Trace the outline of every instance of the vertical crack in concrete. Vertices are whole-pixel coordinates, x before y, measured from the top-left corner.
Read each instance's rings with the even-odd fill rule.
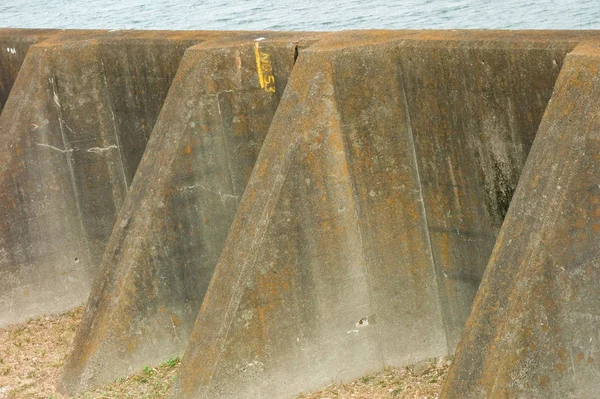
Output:
[[[83,220],[83,215],[80,203],[80,197],[78,192],[72,160],[72,151],[68,151],[67,140],[64,131],[62,109],[58,100],[58,92],[57,77],[49,79],[52,88],[54,101],[56,106],[55,108],[58,115],[59,128],[67,162],[68,168],[77,210],[79,223],[81,228],[82,236],[85,241],[85,251],[87,255],[88,261],[91,259],[91,254],[89,248],[89,242],[86,229]]]
[[[225,161],[227,165],[229,173],[229,180],[232,196],[237,198],[236,203],[236,209],[239,205],[239,194],[237,194],[233,178],[234,174],[231,163],[231,158],[229,153],[230,149],[228,145],[228,141],[229,137],[226,136],[226,130],[224,126],[224,121],[220,105],[220,97],[218,92],[215,96],[216,100],[217,108],[219,114],[220,126],[222,142],[223,144]]]
[[[121,206],[124,202],[130,183],[127,178],[127,172],[125,167],[124,158],[120,141],[119,133],[117,128],[115,114],[114,114],[112,97],[111,94],[106,77],[107,72],[104,63],[102,59],[102,54],[99,54],[100,61],[102,68],[102,77],[106,92],[106,96],[108,99],[108,107],[111,114],[113,129],[114,138],[119,155],[118,158],[121,167],[123,182],[123,197],[119,199],[119,203],[118,206]]]
[[[415,142],[414,135],[412,128],[412,120],[410,114],[410,109],[406,92],[405,79],[404,71],[400,61],[398,65],[400,90],[402,94],[400,99],[406,114],[406,122],[408,133],[409,145],[412,149],[412,158],[414,165],[414,169],[416,173],[419,195],[418,201],[421,205],[421,210],[423,217],[423,228],[426,235],[429,252],[430,263],[433,271],[433,284],[437,293],[439,316],[444,332],[444,346],[449,353],[448,342],[448,327],[443,313],[441,293],[438,281],[439,274],[437,265],[435,261],[432,242],[429,227],[426,207],[423,192],[423,185],[421,180],[418,155]]]
[[[356,183],[350,168],[348,166],[348,178],[352,193],[357,228],[360,241],[362,258],[367,278],[367,286],[369,294],[369,299],[372,315],[377,315],[377,301],[376,303],[373,287],[373,279],[371,275],[369,263],[365,251],[360,213],[360,203],[357,192]],[[343,134],[341,121],[337,104],[339,104],[338,92],[336,89],[333,68],[330,64],[332,78],[330,83],[333,91],[333,96],[336,106],[336,119],[341,137],[343,142],[344,158],[347,165],[349,166],[352,160],[349,154],[347,137]],[[376,338],[378,351],[377,355],[383,368],[386,365],[385,356],[383,352],[383,342],[378,324],[373,324]]]
[[[294,47],[293,65],[295,65],[297,60],[298,60],[299,54],[299,47],[297,42]]]
[[[256,226],[247,246],[250,249],[245,257],[246,260],[241,267],[237,277],[231,287],[232,294],[222,318],[224,321],[220,330],[218,339],[219,353],[210,368],[210,375],[205,386],[199,386],[196,395],[199,398],[206,398],[211,386],[214,375],[223,353],[238,309],[241,303],[244,290],[240,288],[247,280],[250,274],[254,269],[259,254],[263,248],[261,244],[264,240],[271,222],[272,215],[275,210],[290,168],[293,161],[298,150],[300,135],[295,135],[292,140],[287,146],[283,158],[278,165],[270,165],[271,167],[279,166],[277,173],[273,172],[274,179],[266,179],[262,182],[272,182],[260,216],[256,222]],[[195,323],[198,324],[199,318]]]

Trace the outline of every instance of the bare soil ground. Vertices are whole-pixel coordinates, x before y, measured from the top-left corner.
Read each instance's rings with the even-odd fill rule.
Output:
[[[80,307],[61,315],[45,316],[0,330],[0,399],[34,398],[39,399],[66,399],[66,397],[57,393],[55,387],[84,309]],[[412,399],[432,399],[437,398],[450,361],[442,358],[428,362],[422,362],[414,366],[400,369],[390,368],[378,373],[363,377],[353,382],[332,385],[321,391],[298,397],[304,399],[379,399],[383,398]],[[167,398],[179,364],[179,358],[167,359],[159,367],[145,367],[138,373],[96,390],[81,394],[77,399],[99,399],[136,398],[158,399]]]

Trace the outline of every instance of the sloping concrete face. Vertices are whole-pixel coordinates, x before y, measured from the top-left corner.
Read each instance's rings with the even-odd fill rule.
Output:
[[[365,34],[355,35],[339,34],[323,40],[301,53],[239,207],[207,292],[180,369],[173,398],[286,398],[341,380],[351,379],[391,364],[400,365],[451,352],[457,340],[536,131],[565,54],[576,45],[568,40],[551,41],[515,36],[452,38],[453,33],[399,34]]]
[[[270,34],[255,42],[260,33],[229,40],[216,40],[188,49],[182,61],[110,240],[102,264],[102,271],[89,299],[84,319],[76,338],[73,350],[65,366],[60,388],[64,392],[73,393],[98,386],[147,365],[159,364],[169,357],[180,356],[184,350],[236,210],[295,61],[300,34]]]
[[[522,398],[542,397],[547,398],[593,398],[598,396],[600,365],[597,357],[600,327],[597,314],[600,307],[599,294],[600,192],[599,123],[598,119],[600,91],[600,49],[596,43],[579,45],[566,59],[519,184],[497,242],[442,395],[446,398],[480,398],[499,397]]]
[[[11,29],[0,29],[0,115],[8,97],[28,50],[30,46],[49,37],[56,33],[56,31],[48,30],[33,30]]]
[[[20,321],[36,315],[69,309],[85,301],[99,261],[147,140],[185,48],[190,45],[189,41],[170,42],[162,38],[152,41],[137,40],[129,44],[118,37],[101,40],[86,36],[86,40],[55,39],[30,47],[18,78],[0,118],[0,134],[3,138],[0,161],[0,306],[0,325]]]
[[[404,72],[405,92],[422,188],[428,236],[431,244],[449,353],[453,352],[457,344],[497,235],[502,223],[565,55],[575,44],[568,42],[536,42],[491,40],[487,42],[453,41],[410,43],[402,44],[400,61]]]

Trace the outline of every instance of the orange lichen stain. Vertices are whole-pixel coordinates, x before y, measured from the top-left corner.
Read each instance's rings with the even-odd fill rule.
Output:
[[[583,352],[578,352],[576,355],[576,362],[578,363],[584,360],[585,356]]]
[[[579,218],[575,221],[574,226],[575,228],[581,229],[585,227],[586,225],[586,223],[585,219],[581,218]]]
[[[566,364],[561,362],[556,364],[555,368],[559,373],[563,373],[566,369]]]
[[[30,291],[29,290],[25,290],[23,293],[24,296],[28,296],[30,295]]]
[[[162,305],[158,307],[158,311],[159,313],[163,313],[167,311],[165,310],[167,310],[165,306]]]
[[[592,229],[594,232],[598,232],[600,229],[600,225],[598,224],[594,224],[592,225]]]
[[[189,144],[185,147],[184,152],[184,154],[187,155],[191,154],[192,150],[190,145]]]
[[[569,102],[567,106],[563,109],[562,116],[563,117],[565,117],[570,114],[573,109],[575,105],[574,102]]]
[[[541,387],[547,387],[550,381],[549,377],[547,376],[541,376],[540,379],[539,383]]]
[[[284,270],[280,273],[276,274],[266,274],[260,277],[258,283],[259,291],[261,295],[269,298],[280,298],[284,290],[288,290],[290,286],[288,281],[284,280],[285,276],[280,275],[282,274],[286,274]],[[275,306],[272,302],[271,306]]]
[[[560,348],[558,352],[558,356],[562,363],[566,361],[567,354],[567,350],[564,348]]]
[[[257,309],[257,312],[259,317],[260,325],[264,327],[265,321],[265,314],[270,311],[275,307],[273,304],[267,304],[269,305],[262,306]]]
[[[326,201],[327,199],[326,195],[325,197],[324,195],[322,198],[322,201]]]
[[[406,209],[406,213],[414,220],[418,220],[420,217],[418,209],[415,207],[410,207]]]
[[[135,350],[137,345],[133,342],[132,341],[128,342],[126,346],[129,353],[133,353]]]
[[[207,91],[210,92],[215,92],[217,90],[217,86],[215,82],[213,81],[209,81],[207,84]]]
[[[170,316],[171,321],[174,327],[178,327],[181,326],[182,322],[180,318],[175,314],[171,313]]]
[[[204,218],[203,222],[205,223],[203,224],[209,224],[209,219],[208,218]]]
[[[388,206],[393,208],[396,202],[396,201],[394,197],[386,197],[385,200]]]
[[[533,351],[534,350],[536,349],[536,346],[534,342],[531,342],[528,346],[529,349]]]
[[[336,134],[331,134],[328,136],[331,148],[335,151],[339,153],[344,153],[345,149],[344,143],[339,131],[334,133]],[[336,125],[338,124],[332,123],[332,125]]]

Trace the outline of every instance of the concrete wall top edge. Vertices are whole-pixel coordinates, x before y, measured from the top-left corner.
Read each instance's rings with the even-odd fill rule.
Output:
[[[233,47],[242,45],[246,45],[250,43],[264,43],[280,45],[287,43],[295,43],[302,48],[308,47],[319,41],[322,35],[317,33],[301,33],[303,34],[287,35],[281,35],[273,34],[265,36],[253,34],[249,35],[244,34],[226,37],[222,37],[210,38],[189,48],[189,50],[204,50],[212,48],[217,48]]]
[[[600,41],[585,41],[577,44],[577,45],[569,55],[584,56],[600,56]]]
[[[200,42],[211,41],[217,41],[221,46],[229,43],[233,44],[252,41],[257,39],[273,41],[309,41],[314,42],[320,34],[316,33],[288,32],[259,32],[237,31],[55,31],[43,37],[29,40],[37,42],[37,46],[44,47],[61,46],[67,44],[120,44],[125,42],[142,44],[149,43],[182,43],[191,46]],[[16,36],[4,36],[0,28],[0,40],[6,37],[12,38]],[[24,33],[22,37],[30,37]]]
[[[306,39],[307,35],[315,41],[318,37],[318,42],[311,46],[311,51],[328,50],[352,47],[359,47],[390,42],[407,41],[422,42],[418,45],[449,45],[455,42],[467,45],[476,45],[524,46],[531,47],[541,43],[545,48],[549,43],[576,44],[582,41],[592,41],[600,39],[600,31],[532,30],[511,31],[505,30],[353,30],[325,33],[305,32],[256,31],[221,31],[207,30],[185,31],[145,30],[63,30],[39,29],[0,28],[0,38],[8,38],[16,40],[43,42],[38,45],[50,45],[83,40],[98,40],[103,42],[138,41],[191,41],[216,39],[233,43],[261,38],[286,40],[295,39]]]
[[[56,30],[46,29],[5,29],[0,28],[0,41],[8,42],[12,42],[33,43],[45,40],[50,37],[59,33],[60,31]]]
[[[35,29],[13,28],[0,28],[0,37],[9,36],[25,36],[44,35],[50,33],[56,33],[62,31],[57,29]]]
[[[491,46],[532,47],[541,45],[545,47],[556,44],[569,44],[574,45],[585,40],[593,41],[600,39],[600,31],[528,30],[518,31],[496,30],[405,30],[401,31],[347,31],[328,33],[323,35],[318,43],[311,47],[311,50],[332,50],[353,47],[359,47],[378,44],[384,44],[404,41],[418,43],[425,46],[447,46],[454,43],[470,46],[480,46],[484,45]]]

